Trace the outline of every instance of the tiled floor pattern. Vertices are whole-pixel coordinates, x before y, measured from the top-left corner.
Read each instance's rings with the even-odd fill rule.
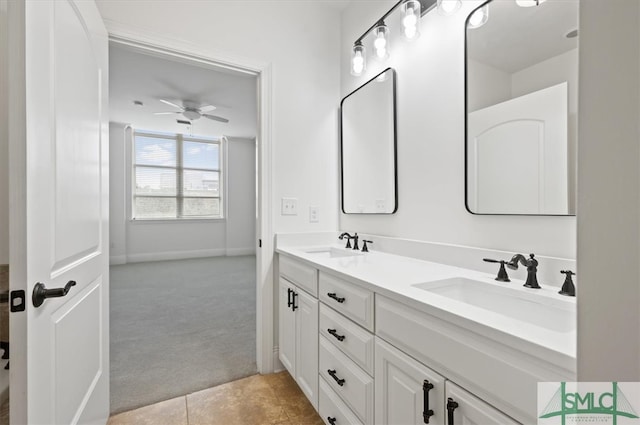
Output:
[[[257,375],[180,397],[113,416],[109,420],[107,425],[246,425],[322,425],[323,422],[295,382],[287,372],[268,375]]]

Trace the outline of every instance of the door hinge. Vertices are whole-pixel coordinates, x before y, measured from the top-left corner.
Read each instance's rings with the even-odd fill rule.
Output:
[[[16,291],[11,291],[10,296],[10,310],[13,314],[13,312],[20,312],[25,311],[26,305],[26,301],[25,303],[26,297],[24,290],[14,290]]]
[[[262,241],[263,240],[259,239],[259,248],[263,247],[262,246]]]

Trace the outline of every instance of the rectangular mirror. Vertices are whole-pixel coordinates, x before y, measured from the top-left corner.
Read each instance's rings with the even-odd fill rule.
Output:
[[[391,214],[397,211],[396,125],[396,75],[395,70],[388,68],[341,100],[341,155],[342,211],[346,214]]]
[[[468,17],[466,27],[466,204],[468,211],[474,214],[575,215],[578,84],[578,0],[500,0],[486,2]]]

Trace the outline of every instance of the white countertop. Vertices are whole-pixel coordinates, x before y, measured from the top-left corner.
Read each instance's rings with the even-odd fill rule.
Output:
[[[514,319],[496,312],[475,306],[413,286],[417,284],[456,277],[464,277],[499,287],[505,287],[522,292],[524,298],[529,292],[548,300],[549,304],[565,310],[572,311],[575,319],[575,298],[559,295],[557,287],[544,287],[540,289],[523,288],[523,281],[514,279],[510,282],[498,282],[494,280],[495,275],[401,256],[373,251],[356,256],[331,258],[308,252],[315,249],[328,247],[324,246],[279,246],[275,251],[307,263],[323,271],[365,287],[380,294],[473,331],[519,350],[543,359],[575,374],[576,368],[576,338],[575,323],[572,331],[565,332],[552,330],[532,323]],[[333,245],[336,249],[344,250],[342,245]]]

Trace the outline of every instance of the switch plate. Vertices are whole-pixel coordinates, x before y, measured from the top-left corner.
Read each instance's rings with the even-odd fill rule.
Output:
[[[312,223],[318,223],[319,221],[319,207],[315,206],[310,206],[309,209],[309,222]]]
[[[282,202],[281,215],[297,215],[297,198],[282,198]]]

